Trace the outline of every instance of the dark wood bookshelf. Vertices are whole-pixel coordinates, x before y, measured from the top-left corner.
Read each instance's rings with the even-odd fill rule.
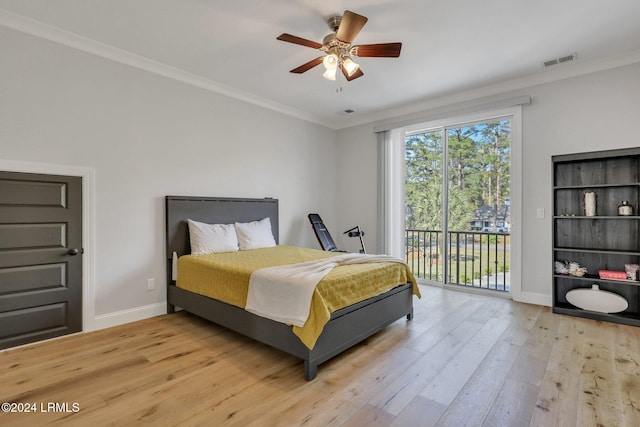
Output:
[[[640,148],[553,156],[553,206],[552,210],[553,244],[553,312],[558,313],[636,326],[640,326],[640,281],[599,279],[598,270],[625,271],[625,264],[640,264]],[[601,290],[615,293],[625,298],[629,305],[625,311],[618,313],[604,313],[577,308],[567,301],[566,295],[571,289],[589,288],[596,283]],[[555,272],[555,261],[576,262],[587,269],[587,274],[581,277],[562,274]],[[587,190],[596,194],[596,216],[585,216],[584,194]],[[633,215],[625,216],[618,215],[618,206],[625,200],[633,207]]]

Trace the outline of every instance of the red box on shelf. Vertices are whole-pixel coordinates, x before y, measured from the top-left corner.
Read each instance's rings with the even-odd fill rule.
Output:
[[[625,271],[600,270],[598,272],[600,279],[624,280],[628,279],[627,275]]]

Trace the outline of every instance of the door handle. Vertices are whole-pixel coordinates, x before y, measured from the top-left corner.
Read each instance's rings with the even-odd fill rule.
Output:
[[[68,250],[67,254],[71,256],[74,256],[80,253],[83,253],[83,251],[82,249],[72,248]]]

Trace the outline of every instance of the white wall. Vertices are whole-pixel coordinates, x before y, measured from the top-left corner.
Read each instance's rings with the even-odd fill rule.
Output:
[[[635,124],[640,117],[640,63],[513,91],[510,95],[531,95],[533,104],[523,107],[523,183],[522,187],[523,211],[522,286],[523,298],[531,302],[551,304],[552,241],[551,236],[551,155],[631,147],[640,145]],[[337,155],[339,160],[338,175],[338,227],[345,227],[354,222],[366,223],[370,245],[376,242],[377,204],[377,142],[372,123],[338,131]],[[544,208],[547,216],[543,219],[536,219],[536,208]],[[347,159],[356,156],[361,160],[359,168]],[[359,194],[354,203],[353,194]]]
[[[378,165],[378,157],[376,137],[369,125],[338,130],[337,161],[338,199],[337,208],[338,212],[336,224],[326,224],[330,230],[337,230],[331,233],[339,248],[352,252],[357,252],[360,248],[360,242],[358,238],[350,238],[341,233],[359,224],[365,232],[364,241],[368,253],[378,253],[377,243],[378,199],[377,193]]]
[[[551,208],[552,198],[552,155],[633,147],[640,145],[635,124],[640,116],[640,63],[534,87],[527,91],[532,97],[532,104],[523,109],[523,228],[522,291],[547,295],[551,304],[552,260]],[[546,219],[536,219],[536,208],[545,208]]]
[[[274,197],[280,200],[280,243],[318,247],[306,216],[309,212],[320,211],[327,221],[334,222],[336,213],[336,131],[40,39],[0,27],[0,161],[33,162],[92,168],[95,172],[95,313],[99,316],[156,304],[160,310],[165,299],[164,228],[164,195],[185,195],[243,197]],[[146,291],[147,278],[156,278],[156,291]]]

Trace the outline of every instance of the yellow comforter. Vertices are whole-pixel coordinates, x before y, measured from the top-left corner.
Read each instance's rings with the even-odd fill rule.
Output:
[[[275,247],[236,252],[202,255],[188,255],[179,258],[177,286],[242,308],[246,305],[249,279],[253,270],[273,266],[291,264],[339,255],[340,254],[305,248],[280,245]],[[346,265],[336,267],[320,281],[313,294],[309,318],[303,327],[294,326],[293,331],[308,348],[312,348],[329,319],[332,312],[364,300],[404,283],[412,282],[414,295],[420,296],[416,280],[405,265],[392,262]]]

